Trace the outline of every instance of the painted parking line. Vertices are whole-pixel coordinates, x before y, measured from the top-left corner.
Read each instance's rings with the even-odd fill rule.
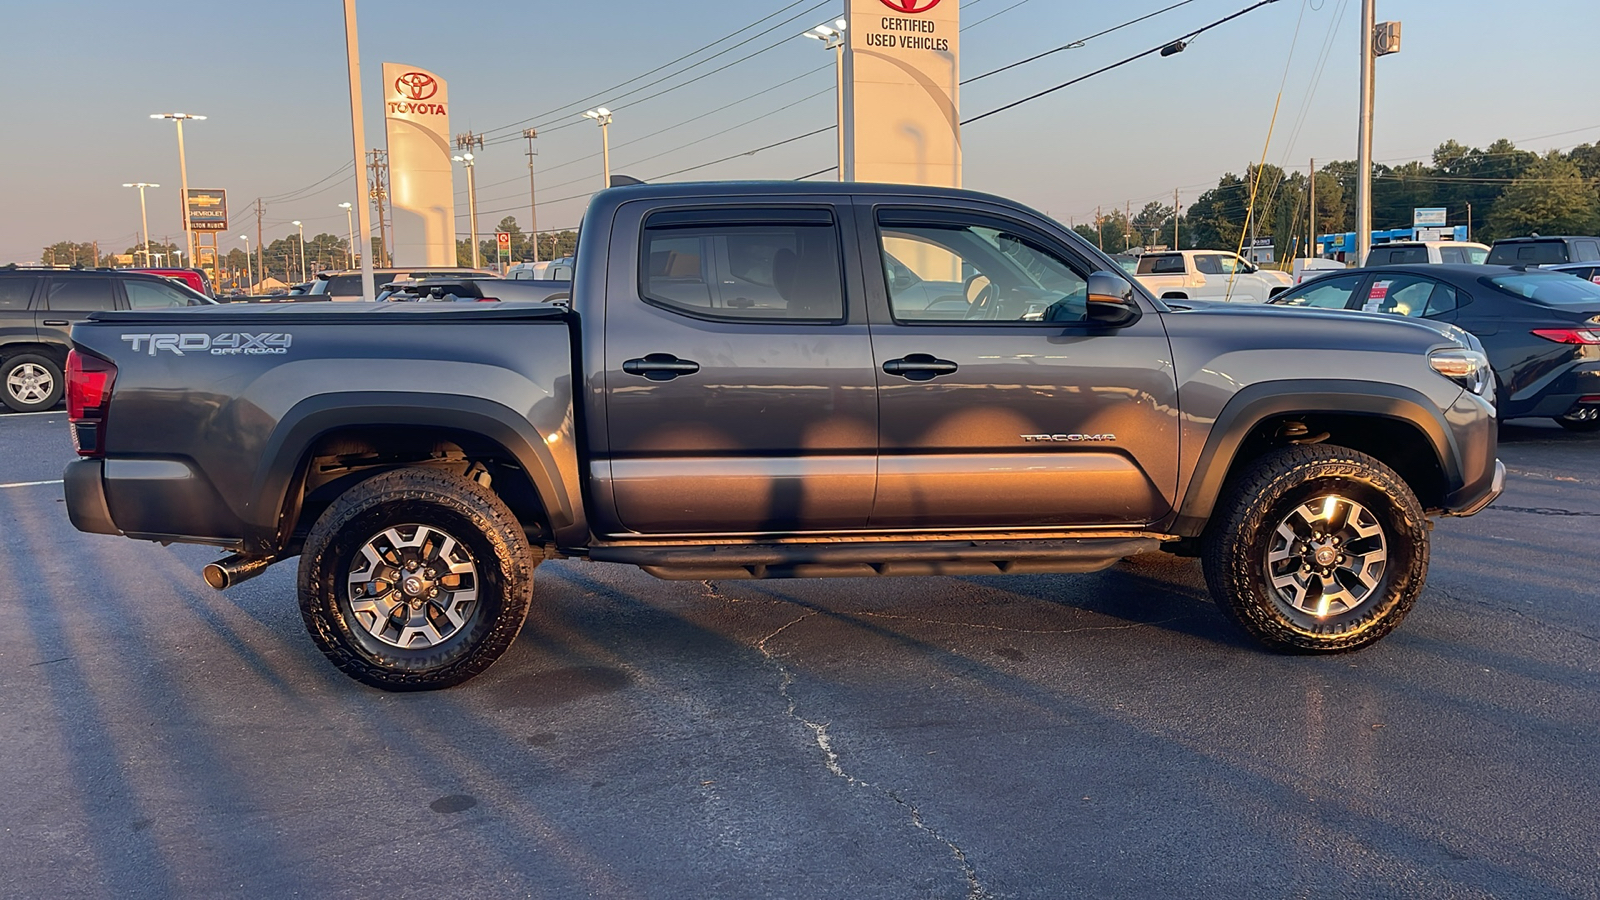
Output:
[[[51,415],[66,416],[66,411],[58,409],[56,410],[51,410],[28,412],[12,412],[0,413],[0,421],[14,417]]]
[[[0,489],[18,488],[47,485],[62,484],[62,479],[41,481],[21,482],[0,484]]]

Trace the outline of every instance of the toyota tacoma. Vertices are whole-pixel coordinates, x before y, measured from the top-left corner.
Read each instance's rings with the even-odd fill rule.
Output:
[[[1446,324],[1246,305],[1170,306],[1133,282],[1111,259],[1047,217],[992,195],[907,186],[743,183],[626,186],[600,192],[586,213],[570,304],[332,304],[98,313],[74,329],[68,380],[70,425],[80,458],[64,474],[69,514],[79,530],[154,541],[207,543],[231,551],[203,573],[220,590],[297,555],[299,608],[313,641],[341,671],[389,691],[449,687],[482,672],[513,642],[530,608],[535,567],[564,557],[633,565],[666,580],[1089,572],[1156,548],[1199,557],[1219,610],[1265,647],[1285,652],[1331,652],[1363,647],[1395,629],[1420,595],[1428,563],[1430,516],[1475,514],[1500,492],[1492,372],[1469,336]]]

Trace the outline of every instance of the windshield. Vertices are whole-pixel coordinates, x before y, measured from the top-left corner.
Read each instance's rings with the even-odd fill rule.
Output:
[[[1600,285],[1565,274],[1554,272],[1529,272],[1500,276],[1489,279],[1490,283],[1502,290],[1537,303],[1552,305],[1580,305],[1593,306],[1600,305]]]

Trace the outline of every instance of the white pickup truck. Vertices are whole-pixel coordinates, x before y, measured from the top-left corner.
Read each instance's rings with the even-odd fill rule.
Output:
[[[1147,253],[1139,256],[1135,278],[1153,294],[1164,299],[1194,299],[1262,303],[1293,285],[1288,273],[1261,269],[1232,252],[1212,250],[1186,250]]]

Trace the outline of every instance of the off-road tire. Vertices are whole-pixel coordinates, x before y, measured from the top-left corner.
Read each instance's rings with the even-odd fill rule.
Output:
[[[1424,585],[1429,557],[1428,526],[1422,507],[1406,482],[1394,471],[1373,457],[1337,445],[1319,444],[1277,449],[1252,462],[1246,470],[1225,485],[1203,544],[1202,561],[1208,588],[1225,616],[1270,650],[1293,653],[1322,653],[1354,650],[1375,642],[1396,628],[1411,609]],[[1363,603],[1343,612],[1320,617],[1301,611],[1282,598],[1269,579],[1267,557],[1277,525],[1302,503],[1329,494],[1350,497],[1366,507],[1382,527],[1387,544],[1387,564],[1380,580]]]
[[[0,366],[0,398],[8,408],[18,412],[32,412],[53,409],[62,399],[64,388],[64,374],[58,361],[44,354],[32,353],[22,353],[8,358]],[[11,381],[14,375],[19,375],[24,372],[40,373],[50,381],[48,390],[38,399],[24,400],[14,393]]]
[[[1557,417],[1553,420],[1563,428],[1568,431],[1576,433],[1590,433],[1600,430],[1600,419],[1590,419],[1580,420],[1563,417]]]
[[[430,468],[404,468],[378,474],[348,489],[318,518],[307,538],[299,567],[299,602],[303,619],[314,642],[337,668],[363,683],[389,691],[433,690],[457,685],[483,672],[510,647],[528,616],[535,559],[520,523],[500,499],[488,489],[462,476]],[[464,546],[476,565],[477,599],[464,624],[442,642],[422,650],[387,646],[370,636],[352,612],[348,576],[363,545],[385,528],[418,524],[441,530]]]

